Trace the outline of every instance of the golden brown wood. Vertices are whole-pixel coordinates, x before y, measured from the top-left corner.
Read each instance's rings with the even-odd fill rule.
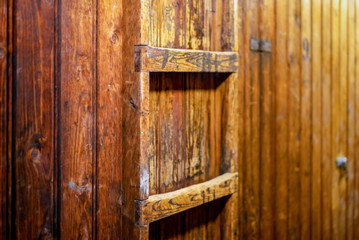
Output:
[[[261,239],[274,239],[274,224],[273,220],[274,216],[273,206],[274,200],[272,194],[274,191],[273,176],[274,178],[274,158],[272,145],[271,143],[274,130],[273,128],[274,116],[274,107],[273,83],[274,79],[273,62],[274,58],[271,52],[260,53],[259,60],[260,106],[260,138],[261,138],[260,142],[262,150],[260,155],[261,165],[260,171],[261,183],[260,199],[266,200],[262,201],[260,209],[261,218],[260,225]],[[260,38],[272,42],[274,37],[274,2],[270,0],[265,0],[260,2],[260,34]]]
[[[70,1],[25,1],[0,0],[0,132],[1,176],[0,239],[34,238],[76,239],[81,238],[104,239],[108,238],[137,239],[357,239],[359,235],[359,198],[356,193],[359,186],[359,124],[358,43],[359,9],[356,1],[340,0],[253,0],[190,0],[98,0],[82,2]],[[238,191],[228,196],[144,226],[135,225],[135,200],[145,201],[153,195],[164,194],[209,181],[223,173],[238,171]],[[238,63],[229,73],[215,73],[215,56],[221,57],[228,52],[236,56]],[[334,162],[339,155],[348,157],[347,169],[337,169]],[[220,69],[234,67],[235,62],[220,61]],[[188,72],[178,72],[175,61],[184,63]],[[165,48],[171,56],[162,70]],[[141,72],[136,72],[135,48],[140,49],[137,62]],[[251,39],[257,39],[259,44],[250,46]],[[154,58],[149,58],[144,49],[149,49]],[[272,43],[271,49],[266,47],[265,40]],[[190,51],[191,61],[185,56]],[[207,60],[205,53],[211,53]]]
[[[348,47],[348,0],[341,0],[339,5],[340,9],[339,16],[339,64],[338,66],[339,70],[339,108],[337,114],[339,121],[338,129],[339,137],[338,151],[336,157],[343,156],[348,156],[348,128],[343,126],[348,124],[348,85],[348,51],[351,51]],[[338,184],[338,191],[336,192],[338,201],[335,205],[333,216],[333,221],[336,217],[336,223],[334,223],[334,230],[336,226],[338,230],[333,232],[333,238],[346,239],[348,235],[347,228],[348,223],[347,214],[348,203],[347,192],[348,188],[347,171],[337,167],[339,177],[336,180]]]
[[[256,239],[260,238],[260,191],[259,187],[260,183],[260,130],[260,103],[259,64],[259,56],[257,52],[250,51],[250,37],[260,39],[259,30],[259,14],[258,10],[259,4],[258,0],[249,0],[244,1],[245,7],[244,12],[246,12],[244,26],[244,43],[245,87],[245,111],[244,115],[245,143],[244,157],[245,161],[245,165],[243,169],[245,175],[244,184],[245,189],[244,192],[245,196],[244,203],[244,207],[251,213],[245,215],[245,238],[252,239]]]
[[[359,84],[358,80],[359,74],[359,65],[355,63],[355,79],[356,77],[355,86],[355,128],[354,126],[355,136],[354,146],[355,152],[355,160],[354,165],[355,175],[354,188],[359,190],[359,132],[359,123],[358,125],[359,119]],[[355,55],[355,59],[359,59],[359,33],[358,29],[359,25],[359,3],[355,1]],[[353,216],[353,228],[354,230],[353,235],[353,239],[359,238],[359,207],[357,203],[359,202],[359,195],[355,195],[355,206]]]
[[[145,200],[136,200],[136,211],[137,217],[136,224],[142,226],[147,225],[152,222],[181,212],[220,198],[231,195],[237,191],[238,183],[238,172],[234,173],[226,173],[208,181],[177,190],[172,192],[154,195]]]
[[[276,44],[275,69],[276,73],[275,92],[276,106],[275,113],[276,111],[275,135],[275,142],[279,142],[282,144],[275,144],[275,156],[276,160],[275,165],[275,206],[275,236],[279,239],[287,239],[288,227],[287,219],[288,219],[288,171],[288,133],[290,130],[288,119],[288,110],[289,112],[288,98],[289,94],[288,89],[289,88],[288,75],[289,64],[288,59],[288,43],[287,39],[288,23],[287,13],[289,0],[283,0],[276,3]]]
[[[137,72],[234,72],[238,71],[238,57],[236,52],[220,52],[193,50],[174,49],[164,48],[158,48],[146,46],[135,46],[135,68]]]
[[[95,113],[96,85],[96,44],[95,40],[96,6],[85,2],[67,1],[62,1],[59,10],[59,23],[61,27],[61,37],[59,41],[59,56],[60,65],[58,71],[59,97],[58,108],[59,120],[58,124],[59,132],[59,180],[59,202],[61,211],[59,213],[59,227],[61,239],[86,239],[95,237],[94,225],[96,212],[95,208],[96,204],[93,200],[96,193],[96,163],[95,159],[96,139],[95,125],[96,121]]]
[[[96,216],[97,220],[96,230],[98,239],[122,239],[121,218],[123,193],[121,187],[123,181],[122,176],[122,131],[121,127],[122,117],[121,99],[122,95],[122,68],[118,68],[122,63],[122,50],[123,36],[121,32],[122,8],[122,0],[98,0],[97,40],[97,64],[98,78],[96,87],[97,95],[96,104],[97,108],[97,121],[96,125],[97,133],[97,182],[96,186],[97,190],[97,212]]]
[[[331,24],[331,2],[327,1],[323,1],[322,6],[322,101],[322,132],[323,136],[322,149],[322,227],[323,239],[331,239],[331,230],[332,216],[331,212],[332,182],[333,160],[334,158],[332,154],[332,141],[328,141],[328,139],[332,139],[332,134],[331,127],[332,121],[331,92],[332,82],[331,61],[332,51]]]
[[[288,202],[289,206],[288,213],[288,239],[300,239],[300,201],[297,200],[300,199],[300,173],[299,169],[300,165],[300,121],[299,115],[301,106],[300,95],[301,85],[300,87],[301,62],[300,60],[302,55],[300,45],[301,47],[300,34],[300,25],[298,24],[301,20],[300,15],[300,1],[296,0],[290,0],[288,3],[288,56],[289,64],[288,89],[288,103],[289,107],[288,118],[288,123],[290,127],[288,130],[288,162],[289,166],[288,171],[289,176],[288,183]]]
[[[316,80],[317,79],[322,79],[321,73],[322,73],[321,43],[322,39],[321,16],[321,12],[322,0],[314,0],[312,6],[313,17],[312,20],[312,93],[312,122],[313,126],[312,135],[313,133],[312,142],[312,197],[311,212],[313,229],[312,232],[312,238],[315,239],[320,238],[321,234],[321,205],[321,171],[322,153],[321,144],[323,140],[322,137],[322,116],[321,112],[322,106],[321,98],[322,94],[322,81]]]
[[[347,104],[347,126],[348,124],[347,133],[347,156],[348,160],[347,165],[347,191],[346,195],[347,199],[346,220],[347,218],[346,231],[347,239],[353,239],[353,232],[354,228],[352,219],[353,219],[354,208],[356,204],[358,205],[359,203],[355,203],[355,189],[354,187],[355,167],[354,163],[355,159],[355,147],[354,143],[355,139],[355,96],[356,92],[355,87],[355,70],[354,68],[355,62],[355,10],[354,1],[348,1],[348,33],[347,37],[348,45],[347,69],[348,73],[347,84],[347,93],[348,97]]]
[[[340,20],[340,9],[339,0],[334,0],[332,4],[332,102],[331,100],[332,106],[332,164],[332,190],[331,188],[332,196],[332,203],[331,207],[332,211],[332,239],[340,239],[338,226],[340,219],[339,220],[338,208],[340,205],[340,200],[339,187],[343,176],[340,172],[335,165],[335,159],[341,154],[339,148],[339,143],[340,117],[338,113],[340,112],[340,86],[339,63],[340,63],[339,56],[340,51],[339,47],[340,39],[339,29]]]
[[[301,114],[300,151],[300,199],[301,197],[300,206],[300,235],[301,239],[310,239],[311,229],[311,188],[312,184],[310,175],[312,163],[311,156],[311,131],[312,133],[311,124],[312,124],[311,113],[312,104],[311,97],[311,85],[312,81],[311,74],[312,68],[311,64],[312,54],[312,35],[311,28],[312,24],[311,11],[312,7],[308,1],[301,1],[301,67]]]

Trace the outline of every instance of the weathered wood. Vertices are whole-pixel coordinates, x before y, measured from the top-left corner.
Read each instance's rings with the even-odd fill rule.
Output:
[[[215,52],[211,51],[189,50],[160,48],[145,46],[135,46],[135,70],[138,72],[234,72],[238,71],[238,55],[234,52]]]
[[[258,239],[357,239],[359,235],[359,198],[356,193],[359,186],[359,123],[358,46],[359,7],[355,1],[341,0],[275,0],[242,0],[238,1],[184,0],[99,0],[82,3],[66,1],[25,1],[0,0],[0,180],[0,239],[33,238],[61,238],[184,239]],[[145,201],[152,195],[164,194],[207,181],[225,172],[238,171],[238,191],[228,196],[144,226],[135,225],[135,199]],[[202,63],[210,52],[207,63],[215,65],[215,58],[228,52],[235,55],[239,63],[231,74],[205,73],[217,70]],[[348,160],[347,170],[334,167],[337,156],[346,156]],[[182,62],[189,72],[179,72],[174,61]],[[164,49],[170,49],[170,55],[163,70]],[[149,63],[144,48],[155,56]],[[229,68],[229,62],[223,61],[217,66]],[[192,60],[186,60],[185,52],[191,52]],[[136,67],[135,48],[140,50]],[[153,73],[149,66],[160,72]]]
[[[158,220],[181,212],[201,205],[232,194],[236,192],[238,187],[238,172],[234,173],[226,173],[208,181],[177,190],[172,192],[154,195],[145,200],[136,200],[136,224],[143,226],[147,225],[150,223]]]
[[[8,85],[8,66],[7,62],[8,48],[7,42],[8,32],[9,10],[8,1],[2,0],[0,2],[0,69],[0,182],[2,183],[0,187],[0,239],[6,239],[8,220],[8,186],[8,158],[7,154],[8,144],[8,124],[7,120],[8,110],[7,111],[8,105],[8,96],[7,92],[9,88]]]
[[[122,237],[125,239],[148,239],[148,229],[140,228],[135,225],[135,210],[134,199],[147,199],[149,192],[149,188],[148,184],[149,180],[148,159],[148,141],[147,136],[148,132],[149,98],[149,73],[137,73],[134,68],[135,58],[134,46],[148,44],[148,13],[149,15],[148,7],[149,1],[145,0],[126,0],[122,2],[122,13],[124,17],[121,22],[122,44],[122,77],[123,81],[121,81],[122,97],[121,105],[122,111],[122,120],[121,124],[122,140],[122,191],[124,194],[120,203],[123,207],[122,214]]]
[[[31,239],[50,238],[54,237],[53,221],[54,213],[53,197],[54,193],[54,137],[53,133],[54,123],[54,96],[53,92],[54,80],[54,28],[55,24],[54,13],[54,1],[16,1],[14,11],[14,26],[15,30],[13,42],[15,51],[13,71],[14,85],[13,93],[15,99],[13,103],[14,111],[14,123],[12,131],[14,142],[11,150],[14,154],[13,159],[13,174],[14,185],[12,194],[13,207],[12,218],[16,227],[12,229],[12,239]]]
[[[122,189],[122,128],[121,124],[122,120],[122,110],[121,106],[122,90],[122,68],[120,67],[122,63],[122,50],[123,36],[121,32],[121,21],[123,17],[121,0],[99,0],[98,4],[97,47],[98,51],[97,58],[97,73],[98,78],[96,88],[97,94],[96,98],[97,112],[97,121],[96,125],[97,133],[97,182],[96,186],[97,190],[97,223],[96,227],[98,239],[122,239],[122,220],[121,216],[122,212],[122,200],[124,196]]]
[[[60,182],[59,187],[59,202],[60,206],[59,219],[59,231],[62,239],[90,239],[95,237],[95,209],[96,179],[95,171],[96,163],[95,159],[96,153],[96,132],[94,131],[96,122],[96,96],[96,44],[95,40],[96,28],[96,5],[94,1],[85,2],[70,1],[66,0],[61,2],[58,12],[61,31],[59,42],[59,74],[57,80],[59,84],[59,121],[58,126],[59,130],[58,137]]]

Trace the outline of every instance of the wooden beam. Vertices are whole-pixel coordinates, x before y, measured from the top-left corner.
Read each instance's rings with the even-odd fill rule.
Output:
[[[190,50],[163,48],[144,46],[135,46],[135,71],[138,72],[238,72],[238,54],[235,52],[216,52],[212,51]]]
[[[148,225],[150,223],[158,220],[181,212],[201,205],[232,194],[238,191],[238,172],[233,173],[225,173],[211,180],[198,184],[197,184],[168,193],[153,195],[145,200],[136,200],[136,224],[142,226]]]

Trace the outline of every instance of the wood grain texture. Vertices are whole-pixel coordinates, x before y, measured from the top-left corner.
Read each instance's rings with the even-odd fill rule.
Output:
[[[53,199],[54,190],[53,185],[54,180],[53,163],[53,124],[54,120],[53,107],[54,96],[53,91],[54,69],[54,3],[50,1],[39,1],[35,3],[31,1],[16,1],[14,12],[16,18],[14,22],[14,52],[16,52],[14,67],[14,96],[15,100],[13,104],[15,124],[13,128],[14,146],[14,162],[13,177],[15,186],[13,196],[16,212],[12,212],[14,221],[17,228],[12,230],[12,237],[20,239],[24,238],[37,239],[54,237],[53,222],[53,216],[54,212]]]
[[[8,109],[8,92],[8,66],[7,62],[8,48],[7,40],[8,34],[8,22],[9,18],[8,7],[8,1],[2,0],[0,3],[0,59],[0,126],[0,182],[2,183],[0,187],[0,239],[6,239],[8,220],[8,169],[8,158],[7,154],[8,144],[8,125],[7,121]]]
[[[302,55],[301,62],[301,95],[300,93],[301,101],[301,118],[300,147],[300,181],[301,185],[300,190],[300,235],[300,239],[310,239],[311,229],[311,188],[312,184],[311,179],[311,173],[312,157],[311,153],[312,149],[311,140],[312,127],[311,110],[311,87],[312,79],[311,75],[312,67],[312,35],[311,28],[312,24],[311,11],[312,10],[310,1],[301,1],[301,51]]]
[[[355,135],[355,143],[354,141],[355,157],[354,167],[355,173],[354,180],[355,205],[353,217],[353,239],[359,238],[359,207],[357,203],[359,202],[359,196],[358,192],[359,186],[359,133],[359,122],[358,124],[359,118],[359,83],[356,79],[355,84],[355,129],[354,127]],[[355,2],[355,8],[354,6],[355,12],[355,56],[356,62],[359,57],[359,33],[358,29],[359,25],[359,3]],[[355,78],[357,79],[359,75],[359,65],[355,63]]]
[[[331,69],[332,65],[331,61],[332,53],[332,42],[331,33],[332,29],[331,20],[331,3],[327,1],[323,1],[322,6],[322,78],[322,119],[323,117],[322,128],[323,139],[322,146],[322,186],[322,239],[330,239],[331,235],[332,216],[331,211],[331,203],[332,197],[331,193],[332,183],[333,159],[332,150],[332,141],[328,141],[327,139],[332,139],[332,133],[331,129],[332,119],[332,109],[331,105],[332,93],[332,74]]]
[[[59,103],[59,145],[60,197],[61,206],[59,227],[61,232],[61,239],[87,239],[95,237],[94,226],[94,212],[95,208],[94,195],[96,191],[95,161],[96,139],[95,125],[96,121],[95,113],[96,61],[96,44],[95,40],[96,28],[96,1],[84,2],[62,1],[59,9],[61,33],[59,44],[60,75],[58,80],[60,84]]]
[[[348,88],[348,38],[348,5],[349,1],[345,0],[340,1],[339,24],[339,37],[340,35],[339,44],[339,66],[338,64],[339,72],[339,108],[337,116],[339,119],[338,131],[339,135],[339,142],[337,156],[348,156],[348,127],[341,127],[344,126],[348,126]],[[338,194],[338,202],[335,203],[336,207],[334,208],[335,214],[333,217],[338,221],[333,225],[337,227],[337,232],[333,232],[333,239],[343,239],[348,237],[348,233],[346,228],[348,223],[347,214],[348,203],[347,194],[348,187],[347,172],[342,169],[338,168],[336,169],[339,173],[339,176],[336,181],[337,181],[339,186],[337,194]]]
[[[163,193],[209,180],[229,168],[231,150],[235,154],[236,140],[231,142],[232,137],[231,131],[236,134],[236,125],[232,124],[229,111],[230,101],[238,101],[228,95],[230,88],[235,93],[235,89],[230,87],[239,78],[223,74],[187,73],[150,73],[150,194]],[[214,51],[233,51],[234,30],[231,30],[235,15],[232,1],[150,1],[150,22],[149,45],[153,47],[175,48]],[[183,228],[166,229],[169,225],[162,221],[152,223],[152,229],[157,229],[156,233],[149,234],[157,239],[165,239],[169,232],[178,233],[172,238],[194,239],[203,239],[212,237],[218,239],[233,231],[226,232],[225,228],[232,228],[233,224],[224,224],[230,221],[229,215],[225,214],[228,202],[214,201],[215,210],[208,209],[206,213],[197,208],[173,218],[175,226],[183,224]],[[238,108],[235,104],[233,111]],[[225,145],[230,141],[231,145]]]
[[[355,203],[355,190],[354,186],[355,168],[354,162],[355,160],[355,93],[355,67],[354,69],[355,61],[355,10],[354,1],[348,1],[348,33],[347,38],[348,44],[347,69],[348,73],[347,84],[347,92],[348,96],[347,105],[347,123],[348,127],[347,130],[348,132],[346,144],[347,144],[347,155],[348,159],[347,166],[347,202],[346,217],[347,221],[346,228],[347,239],[353,239],[353,220],[354,208],[355,204],[359,204],[359,203]]]
[[[148,229],[138,227],[135,223],[135,199],[141,200],[147,198],[149,193],[148,146],[148,141],[147,137],[148,133],[149,99],[149,73],[136,73],[134,66],[135,60],[134,45],[148,45],[148,0],[141,0],[133,1],[127,0],[122,2],[123,16],[127,16],[121,20],[122,45],[122,62],[128,64],[121,64],[122,78],[125,80],[121,82],[122,96],[121,104],[122,112],[122,125],[121,129],[122,135],[122,190],[124,194],[122,201],[123,208],[122,215],[122,237],[125,239],[148,239]]]
[[[300,169],[301,165],[300,158],[300,130],[301,124],[300,120],[301,107],[300,90],[301,63],[300,59],[301,57],[300,24],[301,20],[300,13],[300,1],[296,0],[288,2],[288,13],[289,17],[288,22],[288,58],[289,62],[288,91],[288,103],[289,107],[288,116],[289,117],[288,122],[289,127],[288,138],[288,165],[289,183],[288,190],[288,202],[289,206],[288,217],[288,232],[287,239],[300,239],[300,201],[297,200],[300,199]]]
[[[25,1],[0,0],[0,181],[0,239],[32,238],[79,239],[182,239],[357,239],[359,235],[359,165],[357,156],[359,152],[359,103],[358,64],[359,18],[357,2],[345,0],[275,0],[225,0],[221,1],[205,0],[96,0],[84,2],[64,1]],[[141,227],[135,221],[135,202],[209,181],[223,173],[238,171],[238,191],[230,195]],[[236,56],[237,66],[230,74],[214,72],[211,63],[227,52]],[[152,66],[157,73],[148,68],[136,73],[135,48],[142,48],[139,54],[142,66]],[[334,162],[339,155],[348,157],[348,168],[337,169]],[[190,63],[185,72],[180,72],[174,60]],[[194,68],[181,51],[194,53]],[[142,49],[151,49],[154,63],[142,61],[149,55]],[[209,65],[203,65],[204,53],[211,53]],[[171,55],[162,70],[166,48]],[[257,39],[257,45],[251,50],[251,39]],[[272,43],[271,52],[266,46],[267,41]]]
[[[98,4],[97,43],[97,73],[98,78],[96,88],[97,95],[96,98],[97,120],[96,124],[97,134],[97,146],[96,150],[97,160],[97,209],[96,219],[97,223],[96,228],[98,239],[122,239],[122,221],[121,217],[122,211],[122,201],[123,197],[122,185],[123,181],[122,176],[122,110],[121,106],[122,90],[122,68],[117,67],[122,65],[122,44],[123,40],[121,31],[122,11],[122,1],[118,0],[105,1],[101,0]]]
[[[157,48],[145,46],[135,46],[135,70],[139,72],[145,71],[143,72],[234,72],[238,71],[238,57],[236,52],[217,52],[194,50],[171,49],[167,48]]]
[[[274,216],[274,211],[273,207],[274,201],[273,195],[274,191],[273,179],[274,175],[274,164],[273,149],[271,141],[274,130],[273,126],[274,120],[274,113],[273,109],[274,103],[273,85],[274,75],[273,66],[272,43],[274,36],[274,2],[269,0],[261,1],[259,6],[260,14],[259,32],[260,38],[271,43],[270,47],[270,51],[260,53],[259,58],[259,69],[260,99],[260,144],[262,149],[260,155],[261,166],[260,169],[260,199],[262,203],[260,209],[260,214],[261,218],[260,225],[260,235],[261,239],[273,239],[274,235],[274,224],[273,220]]]
[[[152,222],[181,212],[204,204],[211,201],[233,194],[237,191],[238,183],[238,173],[225,173],[215,178],[205,182],[177,190],[172,192],[154,195],[145,200],[137,201],[136,214],[138,214],[137,224],[142,225],[146,225]]]
[[[339,66],[339,55],[340,51],[339,47],[340,39],[339,31],[340,7],[339,5],[340,1],[336,0],[332,3],[332,102],[331,100],[332,106],[332,170],[332,207],[331,205],[332,212],[332,239],[339,239],[338,232],[339,231],[338,226],[339,217],[338,212],[339,200],[340,196],[339,191],[340,179],[342,178],[340,172],[335,165],[335,159],[341,154],[339,148],[339,132],[340,128],[339,113],[340,109],[339,105],[340,99],[340,82],[339,67],[333,67],[334,66]]]
[[[287,101],[289,96],[288,89],[289,86],[288,79],[289,61],[288,56],[288,21],[287,13],[288,9],[288,0],[284,0],[276,2],[276,8],[275,12],[276,16],[276,52],[275,69],[276,73],[275,92],[276,121],[275,126],[275,142],[281,142],[281,144],[275,144],[275,156],[276,160],[275,165],[275,206],[275,236],[279,239],[287,239],[288,225],[288,210],[289,206],[287,201],[288,195],[288,147],[288,133],[290,129],[288,119],[289,106]]]
[[[260,238],[260,154],[260,98],[259,67],[259,56],[257,52],[250,52],[250,38],[255,38],[259,39],[259,18],[258,13],[259,1],[244,1],[245,24],[244,27],[244,62],[245,68],[244,72],[245,80],[245,89],[244,87],[245,95],[244,125],[245,133],[245,147],[244,152],[245,166],[243,166],[244,176],[244,190],[245,198],[244,206],[247,210],[244,222],[245,226],[244,239],[256,239]]]
[[[322,0],[315,0],[312,4],[312,80],[312,130],[312,195],[312,202],[311,207],[312,217],[311,221],[313,225],[312,236],[310,236],[314,239],[320,238],[322,233],[321,226],[322,228],[321,219],[321,189],[322,183],[321,184],[322,141],[323,143],[322,134],[322,126],[323,122],[321,110],[322,106],[321,96],[322,96],[322,78],[322,57],[321,53],[322,37],[321,15],[322,11],[321,7],[322,5]]]

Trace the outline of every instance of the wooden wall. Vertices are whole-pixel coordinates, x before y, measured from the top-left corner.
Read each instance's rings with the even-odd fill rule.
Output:
[[[158,7],[151,13],[164,21],[150,22],[151,42],[153,46],[216,50],[238,50],[240,57],[240,71],[237,75],[239,86],[230,90],[237,97],[238,135],[231,144],[238,154],[239,184],[238,234],[240,239],[359,239],[359,123],[359,64],[359,2],[352,0],[249,0],[223,1],[200,0],[186,1],[154,1],[152,5]],[[90,239],[122,239],[122,212],[126,197],[122,185],[127,166],[122,164],[123,152],[122,143],[128,137],[123,135],[123,93],[126,80],[123,73],[126,62],[122,61],[125,39],[123,34],[125,13],[122,0],[91,0],[83,1],[61,0],[0,0],[0,239]],[[179,107],[186,97],[199,100],[198,105],[190,101],[184,102],[199,115],[188,114],[189,126],[209,133],[209,137],[198,138],[193,154],[213,155],[212,161],[219,160],[219,150],[203,154],[201,147],[216,139],[216,124],[209,127],[196,119],[206,119],[207,109],[200,104],[216,107],[214,99],[222,99],[226,84],[217,84],[213,76],[192,74],[187,79],[199,80],[193,89],[206,89],[189,93],[167,92],[167,88],[180,89],[188,84],[184,73],[179,84],[169,80],[162,86],[161,79],[171,78],[171,74],[156,75],[151,94],[152,101],[158,101],[157,118],[174,115],[168,108]],[[225,229],[218,219],[223,203],[210,204],[152,225],[152,238],[191,239],[195,236],[213,238],[220,236],[217,229]],[[164,191],[211,177],[222,170],[218,166],[205,174],[188,173],[195,178],[185,182],[180,182],[181,176],[166,180],[165,185],[154,176],[158,188],[152,191]],[[272,53],[250,51],[250,37],[272,41]],[[172,139],[180,138],[171,130],[185,131],[185,122],[178,121],[175,126],[156,127]],[[338,156],[348,157],[347,169],[336,169],[335,161]],[[186,149],[174,148],[187,160],[192,158]],[[206,76],[217,90],[211,91],[203,83]],[[236,15],[231,16],[226,8],[230,4]],[[233,29],[225,27],[229,21],[234,21]],[[162,171],[179,171],[170,166]],[[167,13],[165,2],[172,6]],[[158,157],[153,164],[163,163]],[[153,124],[161,124],[156,119],[152,119]]]
[[[359,67],[357,63],[359,32],[359,2],[352,0],[243,0],[240,4],[240,26],[242,34],[240,48],[242,59],[240,96],[243,100],[243,126],[239,143],[243,150],[239,162],[241,191],[240,196],[240,236],[244,239],[359,239],[359,233],[359,124],[359,84],[358,80]],[[249,47],[249,37],[271,40],[273,44],[272,54],[250,52]],[[347,156],[349,165],[346,170],[336,168],[335,161],[338,156]]]

